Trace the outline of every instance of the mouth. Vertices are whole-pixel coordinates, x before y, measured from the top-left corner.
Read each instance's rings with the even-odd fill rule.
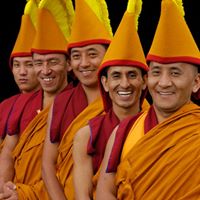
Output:
[[[19,79],[19,82],[22,83],[27,83],[28,79]]]
[[[84,75],[82,76],[87,76],[91,75],[94,71],[95,70],[81,70],[83,71],[79,71]]]
[[[116,93],[120,96],[126,97],[132,95],[134,93],[131,91],[119,91]]]
[[[51,77],[45,77],[47,78],[43,78],[41,79],[45,82],[50,82],[54,79]]]
[[[158,95],[159,94],[163,96],[167,96],[175,94],[173,93],[175,92],[168,92],[170,91],[165,92],[161,91],[158,91]]]

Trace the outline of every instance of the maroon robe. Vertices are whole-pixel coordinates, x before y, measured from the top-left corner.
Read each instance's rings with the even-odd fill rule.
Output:
[[[4,139],[6,135],[7,124],[8,118],[9,118],[12,111],[12,109],[17,99],[21,94],[16,94],[18,95],[15,95],[7,99],[2,102],[1,101],[0,108],[0,138]]]
[[[88,105],[88,103],[87,98],[83,89],[80,83],[74,88],[61,93],[56,97],[53,105],[52,118],[50,124],[51,124],[50,129],[50,139],[52,143],[59,142],[60,142],[64,133],[67,129],[71,123]]]
[[[115,140],[113,146],[108,163],[106,171],[108,173],[117,171],[117,167],[119,164],[122,151],[124,143],[128,134],[134,123],[138,118],[141,114],[142,113],[138,113],[137,115],[124,119],[120,124],[118,130],[117,129]],[[146,133],[158,124],[157,118],[155,112],[153,108],[153,106],[151,106],[149,110],[145,119],[144,126],[144,133]]]
[[[87,153],[92,156],[93,170],[95,174],[98,170],[101,164],[104,154],[107,142],[114,128],[118,125],[120,121],[111,108],[110,111],[103,115],[98,116],[90,120],[89,123],[90,128],[91,132],[90,139],[88,143]]]

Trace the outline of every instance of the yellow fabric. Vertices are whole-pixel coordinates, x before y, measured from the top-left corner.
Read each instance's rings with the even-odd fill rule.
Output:
[[[139,200],[143,199],[154,200],[197,200],[200,196],[200,172],[199,168],[200,158],[200,107],[192,103],[184,106],[178,111],[166,120],[155,127],[142,137],[122,161],[118,167],[116,178],[116,184],[118,188],[118,199],[129,200]]]
[[[145,112],[141,114],[137,120],[136,120],[131,129],[124,143],[121,156],[122,161],[124,158],[128,153],[131,149],[139,140],[140,139],[144,136],[144,121],[148,112],[147,113],[147,109]]]
[[[103,106],[101,98],[100,97],[92,103],[74,119],[70,126],[69,127],[65,132],[63,136],[62,140],[59,146],[59,154],[57,162],[57,176],[59,181],[64,188],[65,194],[67,199],[70,200],[74,200],[74,190],[72,180],[72,170],[73,166],[72,153],[72,145],[74,136],[79,129],[87,125],[87,124],[90,119],[103,113]]]
[[[40,8],[42,9],[38,9],[38,17],[37,30],[35,38],[33,42],[32,49],[34,51],[41,51],[49,53],[48,52],[50,51],[57,52],[66,52],[67,50],[67,41],[63,34],[58,25],[54,19],[50,11],[44,8]]]
[[[18,34],[17,39],[16,41],[13,49],[11,55],[12,59],[15,55],[26,54],[30,54],[31,56],[31,49],[34,38],[36,31],[34,26],[31,20],[29,15],[25,14],[22,16],[20,30]]]
[[[145,98],[142,104],[142,111],[148,110],[150,107],[150,105],[146,99]]]
[[[121,64],[129,65],[132,65],[137,66],[147,71],[148,69],[146,62],[145,57],[141,43],[136,29],[135,20],[136,16],[135,15],[131,13],[125,12],[125,13],[121,22],[107,51],[102,62],[102,66],[105,67],[104,65],[108,66],[110,65],[115,65],[111,63],[116,61],[115,66],[117,62],[119,66]]]
[[[161,15],[159,21],[153,41],[149,52],[146,59],[156,61],[156,58],[152,58],[148,56],[158,56],[158,61],[168,62],[173,61],[169,59],[174,59],[174,61],[186,61],[195,62],[190,59],[197,59],[196,62],[200,63],[200,53],[192,35],[187,25],[185,20],[176,4],[173,0],[162,0]]]
[[[15,160],[14,167],[15,171],[14,182],[17,186],[17,190],[18,194],[20,200],[27,199],[32,200],[36,199],[40,199],[44,200],[49,198],[44,187],[41,174],[41,162],[42,150],[45,137],[46,134],[47,122],[49,107],[39,113],[30,123],[26,128],[20,137],[19,142],[13,152],[13,156]]]
[[[75,8],[76,6],[74,20],[72,25],[72,29],[71,36],[69,39],[69,48],[91,44],[97,43],[101,43],[101,44],[105,43],[109,43],[111,40],[112,36],[106,28],[104,24],[99,19],[96,15],[91,9],[85,1],[86,0],[77,0],[76,3]]]

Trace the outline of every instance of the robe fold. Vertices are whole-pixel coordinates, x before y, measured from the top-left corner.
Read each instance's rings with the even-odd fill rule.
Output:
[[[74,88],[69,90],[67,90],[57,95],[54,101],[53,105],[52,118],[50,124],[50,139],[52,143],[56,142],[60,142],[65,131],[69,126],[75,117],[81,112],[88,106],[88,103],[86,95],[80,83]]]
[[[144,199],[153,200],[196,200],[200,198],[200,139],[200,107],[191,103],[184,106],[179,110],[167,119],[153,128],[139,140],[122,160],[118,167],[116,177],[116,183],[118,190],[117,195],[117,199],[138,200]]]
[[[57,177],[59,181],[64,188],[65,195],[68,200],[74,200],[74,192],[72,176],[73,161],[72,156],[72,148],[74,135],[76,134],[79,129],[87,125],[90,119],[102,114],[104,112],[103,105],[101,98],[100,97],[97,99],[92,103],[87,106],[73,121],[64,134],[58,149],[59,153],[57,163]]]
[[[24,131],[20,138],[19,142],[15,148],[13,152],[14,162],[14,166],[15,174],[13,182],[17,185],[17,189],[18,195],[20,200],[25,200],[43,199],[45,200],[45,196],[48,198],[42,179],[41,170],[42,157],[42,153],[43,145],[46,134],[47,122],[49,107],[40,112],[29,124]]]
[[[39,112],[37,111],[42,109],[42,97],[43,93],[42,90],[40,90],[38,91],[25,94],[21,94],[16,101],[15,105],[14,105],[10,116],[8,120],[7,126],[7,130],[6,130],[8,135],[13,135],[20,134],[24,131],[26,127],[33,119],[38,113]]]
[[[13,107],[17,99],[20,95],[21,94],[16,94],[18,95],[15,95],[7,99],[2,102],[1,101],[0,108],[0,138],[4,139],[6,135],[7,123],[9,117],[11,113]]]

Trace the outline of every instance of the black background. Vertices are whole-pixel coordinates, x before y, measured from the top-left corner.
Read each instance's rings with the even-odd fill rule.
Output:
[[[13,0],[7,1],[1,1],[0,8],[1,9],[0,16],[0,80],[0,101],[6,98],[19,92],[15,83],[11,72],[8,65],[9,57],[16,39],[19,29],[21,20],[21,16],[23,13],[26,0]],[[147,53],[150,47],[160,14],[160,8],[161,0],[143,0],[143,8],[139,20],[139,28],[138,30],[145,54]],[[198,5],[198,0],[183,0],[185,12],[185,18],[188,25],[199,48],[200,46],[200,8]],[[127,0],[107,0],[107,3],[110,15],[111,24],[114,32],[115,32],[118,26],[122,16],[126,8],[127,4]]]

